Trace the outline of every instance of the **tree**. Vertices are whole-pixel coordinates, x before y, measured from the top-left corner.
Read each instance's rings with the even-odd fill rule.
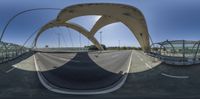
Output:
[[[99,50],[95,45],[91,45],[90,46],[86,46],[84,47],[89,49],[87,50]],[[101,44],[101,45],[105,51],[107,49],[105,45]]]

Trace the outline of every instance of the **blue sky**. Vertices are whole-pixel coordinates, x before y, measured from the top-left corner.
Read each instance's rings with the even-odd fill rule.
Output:
[[[159,42],[159,41],[180,39],[191,40],[200,40],[200,0],[0,0],[0,31],[1,33],[5,25],[10,18],[18,12],[29,9],[36,8],[44,8],[48,7],[59,8],[63,8],[73,4],[101,2],[118,3],[126,4],[134,6],[141,10],[145,17],[148,26],[148,30],[154,42]],[[3,41],[21,44],[36,30],[46,23],[55,18],[58,12],[54,10],[47,10],[43,11],[39,11],[29,12],[19,16],[11,23],[6,31],[4,36]],[[115,23],[105,27],[98,31],[98,32],[102,31],[103,43],[109,46],[117,46],[120,39],[121,46],[139,46],[139,45],[133,34],[131,32],[127,27],[120,23]],[[79,37],[79,33],[71,29],[62,28],[62,27],[60,28],[53,28],[46,31],[39,39],[38,46],[43,46],[47,44],[53,47],[58,45],[58,32],[61,36],[61,46],[80,46]],[[83,26],[88,29],[91,29],[91,27],[100,16],[85,16],[81,17],[70,20]],[[83,36],[81,36],[81,45],[92,44]],[[99,32],[95,36],[99,41]],[[32,41],[30,40],[27,46],[30,46]]]

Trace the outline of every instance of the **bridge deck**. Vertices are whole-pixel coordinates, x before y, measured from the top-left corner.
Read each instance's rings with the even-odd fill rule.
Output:
[[[7,97],[46,97],[59,98],[57,97],[64,98],[101,98],[106,98],[135,97],[163,97],[168,97],[166,98],[173,97],[195,97],[193,96],[199,97],[200,87],[199,73],[200,67],[198,66],[193,66],[182,68],[176,67],[172,67],[165,64],[160,64],[153,62],[151,58],[147,58],[142,52],[134,51],[132,60],[132,64],[129,75],[124,85],[118,90],[114,92],[101,95],[85,96],[76,96],[59,94],[49,91],[43,87],[38,79],[33,61],[33,57],[30,57],[23,61],[17,64],[15,64],[16,68],[7,73],[7,71],[13,68],[11,64],[7,64],[1,65],[0,72],[1,75],[0,80],[1,80],[0,85],[1,86],[0,97],[4,98]],[[164,74],[179,76],[186,76],[189,78],[174,78],[163,75]]]

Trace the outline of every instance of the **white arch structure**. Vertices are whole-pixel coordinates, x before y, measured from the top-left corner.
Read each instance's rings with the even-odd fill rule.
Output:
[[[60,23],[55,20],[52,21],[46,24],[40,29],[35,38],[34,42],[34,46],[36,46],[37,42],[38,39],[41,34],[45,31],[51,28],[62,26],[70,28],[75,30],[82,34],[90,40],[93,44],[97,46],[98,49],[103,49],[100,44],[96,39],[97,38],[93,38],[95,37],[88,35],[90,34],[88,30],[87,30],[81,26],[77,24],[73,23],[68,23],[70,22],[66,23]]]
[[[129,28],[135,36],[141,46],[144,51],[150,51],[150,48],[149,35],[145,19],[142,13],[136,8],[132,6],[122,4],[104,3],[89,3],[87,4],[83,4],[73,5],[65,8],[61,10],[56,19],[54,22],[56,23],[63,24],[71,24],[67,21],[76,17],[88,15],[101,15],[101,18],[97,21],[93,27],[89,32],[85,33],[85,36],[88,38],[100,49],[102,48],[98,42],[94,37],[95,33],[97,33],[98,30],[107,25],[110,24],[117,22],[121,22]],[[35,42],[37,42],[37,39],[42,32],[39,32]],[[78,31],[83,34],[84,35],[83,31]],[[86,31],[85,28],[84,31]],[[73,28],[75,27],[70,27]],[[80,28],[79,29],[77,28],[79,30]]]

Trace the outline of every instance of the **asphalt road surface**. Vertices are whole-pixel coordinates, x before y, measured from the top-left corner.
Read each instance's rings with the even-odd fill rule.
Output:
[[[89,90],[102,89],[110,86],[121,80],[119,79],[125,75],[123,73],[127,71],[129,59],[131,54],[131,51],[116,51],[114,52],[110,52],[102,53],[100,54],[96,52],[92,52],[68,53],[37,53],[36,56],[37,61],[40,72],[44,77],[44,79],[54,86],[73,90]]]
[[[0,98],[42,98],[55,99],[59,98],[78,99],[76,98],[83,99],[122,99],[126,98],[133,99],[144,99],[144,98],[148,99],[150,98],[155,99],[159,98],[172,99],[176,98],[181,99],[200,98],[200,81],[199,77],[200,73],[200,65],[185,66],[181,67],[173,66],[161,63],[150,57],[146,55],[141,51],[133,51],[132,56],[132,62],[128,76],[125,82],[121,88],[113,92],[99,95],[94,95],[80,96],[74,95],[60,94],[47,90],[41,83],[38,77],[35,67],[33,56],[26,58],[22,58],[22,60],[19,58],[13,62],[10,62],[0,65]],[[68,56],[59,54],[52,54],[47,57],[54,55],[53,57],[59,56],[61,62],[62,58],[68,58],[70,60],[76,56],[73,54],[68,54]],[[99,59],[95,59],[91,58],[95,63],[99,65],[104,59],[103,54],[98,57]],[[102,64],[102,68],[113,73],[119,73],[120,69],[115,71],[115,69],[110,68],[106,68],[103,66],[108,64]],[[46,69],[41,67],[39,68],[44,69],[40,71],[42,72],[49,71],[53,69],[60,68],[58,67],[51,67]],[[94,52],[88,55],[91,57],[96,57]],[[61,66],[57,58],[56,66]],[[113,58],[118,57],[114,55]]]

